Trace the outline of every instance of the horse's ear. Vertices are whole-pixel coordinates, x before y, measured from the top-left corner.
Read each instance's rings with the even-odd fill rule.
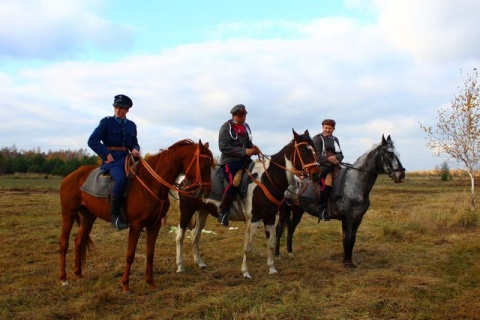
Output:
[[[387,140],[389,142],[391,142],[391,138],[390,135],[388,135]]]
[[[206,142],[204,145],[205,148],[209,149],[209,142]]]
[[[202,146],[203,146],[201,139],[199,139],[199,145]]]
[[[385,139],[384,134],[382,134],[382,145],[388,144],[387,143],[387,141]]]
[[[294,138],[298,137],[298,135],[292,127],[292,133],[293,131]]]
[[[308,136],[309,137],[310,137],[308,129],[306,131],[305,129],[304,135]]]

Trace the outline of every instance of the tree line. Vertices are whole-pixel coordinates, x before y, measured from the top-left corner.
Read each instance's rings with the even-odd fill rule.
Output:
[[[86,149],[72,150],[65,150],[42,152],[40,148],[29,150],[18,150],[14,144],[12,147],[3,147],[0,151],[0,175],[18,173],[38,173],[48,175],[52,175],[65,176],[72,172],[83,165],[100,165],[101,161],[99,157],[95,155],[90,155]]]

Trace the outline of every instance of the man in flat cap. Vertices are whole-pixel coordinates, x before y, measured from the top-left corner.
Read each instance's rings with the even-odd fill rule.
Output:
[[[219,130],[219,149],[221,152],[220,165],[223,171],[227,184],[219,208],[219,213],[218,222],[227,227],[229,223],[228,216],[231,205],[239,190],[238,184],[233,182],[237,172],[241,173],[246,166],[252,161],[251,156],[258,153],[258,148],[252,142],[252,135],[249,125],[245,122],[247,113],[245,106],[242,104],[236,104],[230,111],[232,118],[224,123]]]
[[[327,201],[331,191],[333,183],[333,172],[336,166],[338,166],[344,157],[340,145],[338,138],[333,135],[336,123],[333,119],[326,119],[322,121],[322,132],[314,136],[312,140],[316,148],[316,154],[320,164],[320,168],[322,173],[319,181],[320,195],[318,200],[319,208],[319,218],[325,221],[331,220],[327,208]]]
[[[140,156],[140,147],[137,140],[137,131],[136,124],[132,121],[127,119],[126,116],[133,104],[131,99],[127,95],[119,94],[114,97],[113,108],[114,106],[114,116],[109,116],[102,119],[97,127],[88,139],[88,145],[102,160],[102,164],[100,168],[101,172],[109,172],[114,181],[114,185],[110,201],[111,223],[115,229],[120,230],[128,228],[128,222],[121,218],[120,209],[122,205],[125,191],[128,180],[124,168],[126,158],[129,153],[136,157]]]

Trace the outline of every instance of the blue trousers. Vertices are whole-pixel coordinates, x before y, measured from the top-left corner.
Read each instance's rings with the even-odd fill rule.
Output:
[[[125,172],[125,161],[126,157],[118,159],[111,163],[106,163],[102,164],[101,168],[100,168],[102,172],[106,172],[110,173],[111,177],[113,178],[114,184],[113,188],[112,195],[119,198],[123,198],[124,193],[128,182],[128,179]]]

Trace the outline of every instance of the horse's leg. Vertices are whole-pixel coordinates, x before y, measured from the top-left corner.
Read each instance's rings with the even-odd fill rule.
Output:
[[[361,217],[355,221],[351,221],[347,219],[343,220],[342,219],[343,240],[344,254],[343,261],[343,265],[348,268],[354,268],[356,267],[352,260],[353,249],[355,244],[357,231],[363,218]]]
[[[284,229],[286,223],[288,226],[289,222],[290,210],[291,210],[290,206],[284,203],[280,208],[279,211],[279,219],[276,226],[276,233],[275,252],[275,256],[278,257],[280,256],[280,244]]]
[[[245,279],[250,279],[252,278],[250,274],[249,275],[247,260],[249,255],[252,253],[253,249],[253,240],[256,232],[258,228],[259,222],[253,222],[249,219],[247,222],[245,234],[244,252],[242,265],[241,270]]]
[[[132,263],[133,263],[137,246],[142,227],[141,225],[135,225],[135,226],[131,224],[129,231],[128,244],[127,252],[126,257],[126,264],[123,276],[122,277],[122,289],[123,293],[130,293],[129,284],[129,277],[131,269]],[[147,268],[148,266],[148,260],[147,262]],[[148,239],[147,242],[148,244]]]
[[[153,278],[153,265],[156,241],[163,221],[160,221],[151,226],[147,229],[146,250],[146,267],[145,280],[151,289],[157,289],[156,285]],[[130,241],[129,242],[129,248],[130,246]],[[138,237],[137,242],[138,244]],[[135,256],[135,249],[134,254]],[[130,236],[129,239],[130,240]]]
[[[287,250],[289,254],[293,256],[293,236],[296,229],[296,228],[300,222],[304,213],[304,211],[301,207],[297,205],[293,205],[292,208],[292,215],[288,225],[287,226]]]
[[[276,238],[275,225],[274,223],[270,224],[265,224],[265,231],[267,238],[267,264],[269,268],[269,274],[275,274],[278,272],[275,267],[275,254],[274,254]]]
[[[209,214],[210,213],[204,210],[200,210],[197,215],[197,219],[195,227],[192,231],[192,240],[194,260],[200,268],[205,269],[207,266],[205,262],[203,260],[200,253],[199,244],[202,232],[205,226],[207,218],[208,218]]]
[[[183,261],[183,245],[186,229],[187,228],[181,228],[180,224],[179,223],[176,233],[176,253],[177,273],[181,273],[185,272],[185,269]]]
[[[196,210],[200,207],[201,204],[198,199],[187,196],[180,195],[180,221],[177,229],[176,236],[176,253],[177,273],[181,273],[185,272],[185,269],[183,259],[183,244],[186,232],[194,215]],[[195,224],[195,228],[197,227]]]
[[[75,209],[70,209],[62,208],[62,223],[61,234],[59,242],[60,252],[60,278],[63,287],[69,284],[67,280],[66,267],[66,256],[68,251],[69,245],[69,240],[72,228],[75,221],[75,217],[77,217],[78,213]]]

